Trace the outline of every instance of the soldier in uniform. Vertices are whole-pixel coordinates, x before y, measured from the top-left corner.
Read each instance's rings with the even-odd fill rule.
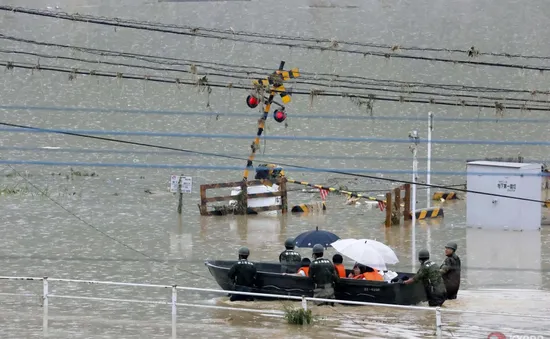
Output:
[[[423,283],[429,303],[429,306],[441,306],[446,299],[446,289],[440,272],[435,263],[429,260],[430,254],[428,250],[422,249],[424,250],[419,251],[418,258],[421,263],[421,266],[415,276],[405,281],[404,284],[411,284],[417,281]]]
[[[443,263],[440,268],[440,271],[447,290],[447,299],[456,299],[458,291],[460,286],[461,272],[461,262],[460,258],[456,255],[457,245],[455,242],[449,242],[445,247],[445,251],[446,257]]]
[[[233,289],[236,291],[251,292],[251,288],[256,285],[257,271],[253,263],[248,261],[247,259],[250,253],[249,249],[246,247],[241,247],[238,252],[239,260],[230,268],[228,275],[230,280],[234,285]],[[244,295],[239,295],[233,294],[230,298],[231,301],[243,300],[248,301],[254,301],[253,297]]]
[[[300,254],[294,250],[295,246],[295,238],[288,238],[285,242],[285,251],[281,252],[279,258],[281,265],[281,269],[282,273],[296,273],[301,263],[302,258]]]
[[[314,244],[312,252],[313,262],[310,264],[309,275],[313,280],[315,286],[314,291],[314,297],[316,298],[335,299],[334,285],[339,281],[339,277],[333,264],[330,260],[323,258],[324,248],[321,244]],[[330,304],[323,302],[314,302],[317,305]],[[329,303],[333,306],[334,306],[334,303]]]

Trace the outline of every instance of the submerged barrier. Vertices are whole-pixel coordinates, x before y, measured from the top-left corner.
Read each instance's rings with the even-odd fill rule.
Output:
[[[429,219],[442,217],[444,216],[444,212],[443,208],[435,207],[431,207],[433,208],[420,209],[415,211],[415,216],[417,220]]]
[[[326,201],[321,201],[323,202],[319,202],[307,204],[303,204],[297,205],[292,207],[291,212],[294,213],[304,213],[306,214],[311,212],[320,211],[324,211],[327,209],[326,206]]]
[[[435,192],[432,197],[433,200],[438,200],[442,199],[447,200],[455,200],[459,199],[456,193],[454,192]]]
[[[441,337],[442,331],[442,313],[456,313],[495,316],[507,316],[519,318],[529,318],[545,320],[550,323],[550,316],[546,316],[506,313],[444,309],[437,307],[433,307],[398,305],[353,301],[307,297],[246,292],[201,288],[187,287],[175,285],[164,285],[105,281],[49,278],[50,277],[22,277],[0,276],[0,280],[32,282],[41,280],[43,287],[43,292],[41,296],[43,304],[43,335],[48,336],[49,316],[49,302],[53,298],[111,302],[121,302],[171,306],[171,314],[172,338],[177,339],[177,306],[190,307],[220,309],[267,314],[284,315],[284,311],[276,310],[253,309],[236,306],[232,307],[212,305],[184,303],[178,302],[178,290],[184,291],[205,292],[223,295],[232,294],[281,299],[300,301],[304,310],[308,310],[308,301],[313,301],[362,306],[382,307],[407,310],[435,312],[435,328],[437,337]],[[166,289],[171,291],[171,301],[163,301],[97,297],[93,297],[50,294],[49,282],[62,282],[71,283],[136,287]],[[36,294],[22,293],[1,293],[0,296],[36,296]]]

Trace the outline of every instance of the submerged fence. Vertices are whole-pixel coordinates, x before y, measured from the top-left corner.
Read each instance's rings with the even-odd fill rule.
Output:
[[[495,316],[505,316],[519,318],[528,318],[544,320],[546,324],[550,323],[550,316],[546,316],[519,314],[476,311],[445,309],[438,307],[409,306],[329,299],[283,295],[257,293],[188,287],[173,285],[164,285],[87,280],[66,279],[31,277],[22,277],[0,276],[0,280],[19,281],[42,281],[43,289],[42,295],[43,319],[43,336],[48,336],[49,312],[49,302],[53,298],[96,301],[113,302],[120,302],[163,305],[171,305],[171,317],[172,339],[177,338],[177,307],[192,307],[222,309],[234,311],[253,312],[268,314],[283,315],[284,311],[276,310],[254,309],[239,307],[227,307],[215,305],[184,303],[178,302],[178,290],[200,292],[214,293],[222,295],[232,294],[301,301],[301,306],[304,310],[308,310],[308,301],[314,301],[361,306],[381,307],[417,311],[429,311],[435,313],[435,329],[438,339],[442,334],[442,313],[456,313]],[[49,294],[49,282],[59,282],[102,285],[138,287],[160,289],[167,289],[171,291],[171,301],[161,301],[81,296],[75,295],[69,295]],[[12,293],[0,293],[0,296],[28,296],[28,294]],[[539,335],[524,336],[531,338],[544,338]]]

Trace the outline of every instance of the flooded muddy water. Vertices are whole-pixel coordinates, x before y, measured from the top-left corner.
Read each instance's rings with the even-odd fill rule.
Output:
[[[1,209],[0,275],[84,279],[219,288],[204,265],[206,259],[234,259],[239,246],[249,246],[252,261],[276,260],[286,238],[314,228],[329,230],[344,238],[373,238],[391,246],[401,261],[392,269],[412,272],[419,268],[415,253],[426,247],[438,263],[444,259],[444,243],[456,241],[463,266],[460,298],[443,306],[443,337],[456,338],[484,338],[495,330],[511,335],[548,335],[550,327],[544,320],[495,314],[450,313],[455,310],[534,315],[548,315],[550,302],[550,228],[532,232],[493,231],[467,228],[465,199],[431,203],[445,210],[444,219],[417,222],[384,228],[384,213],[369,205],[347,206],[343,196],[329,194],[326,213],[275,217],[200,217],[198,208],[200,184],[241,180],[242,172],[220,167],[245,166],[246,161],[153,149],[45,133],[19,133],[3,130],[0,139],[0,161],[34,161],[38,164],[0,163]],[[207,2],[5,0],[0,3],[43,9],[59,7],[61,11],[240,30],[271,32],[274,15],[281,34],[453,48],[477,47],[485,50],[550,56],[548,14],[550,5],[542,1],[435,1],[347,0],[336,6],[333,1],[241,1]],[[123,139],[213,153],[247,156],[258,118],[256,110],[246,117],[222,113],[251,111],[245,105],[246,92],[233,89],[214,89],[210,96],[194,87],[81,77],[68,82],[67,75],[42,71],[7,70],[0,81],[2,92],[0,121],[58,129],[251,135],[250,140],[200,137],[118,136]],[[362,56],[199,39],[1,12],[2,34],[33,40],[250,66],[276,67],[281,60],[304,71],[368,76],[373,78],[529,89],[547,88],[549,73],[457,66],[398,59],[366,59]],[[548,119],[546,111],[505,111],[503,117],[491,109],[375,101],[373,116],[426,116],[426,120],[370,120],[367,112],[349,100],[295,95],[289,107],[288,127],[268,120],[266,135],[301,136],[405,138],[413,128],[425,137],[429,110],[436,116],[435,139],[538,141],[547,139],[549,123],[503,123],[506,118]],[[285,302],[229,303],[224,295],[180,291],[178,302],[203,306],[178,308],[178,337],[237,338],[317,338],[321,336],[380,338],[429,338],[435,334],[434,312],[346,306],[312,307],[318,321],[311,327],[289,326],[281,316]],[[408,179],[412,161],[408,144],[396,143],[284,140],[267,140],[254,163],[275,162],[322,168],[381,171],[370,178],[286,170],[288,178],[327,184],[378,195],[398,186],[375,178]],[[170,305],[149,305],[121,302],[51,298],[49,307],[50,333],[53,338],[168,338],[170,334]],[[41,284],[35,281],[0,281],[0,338],[41,338],[42,332]],[[434,144],[432,170],[459,174],[432,174],[432,183],[449,185],[464,184],[465,159],[521,155],[541,163],[548,161],[548,146],[469,144]],[[51,281],[50,293],[57,295],[170,301],[170,291],[165,289],[84,285]],[[183,215],[176,214],[177,197],[167,191],[171,174],[183,174],[193,177],[193,193],[183,195]],[[78,57],[76,51],[3,40],[3,48]],[[0,53],[4,60],[84,68],[80,63]],[[291,205],[319,200],[319,194],[302,192],[302,187],[289,185]],[[237,305],[262,312],[245,312],[207,307]],[[419,187],[417,208],[426,205],[426,190]],[[149,113],[103,111],[99,109],[141,109]],[[438,117],[471,119],[463,122],[437,122]],[[171,114],[165,111],[200,112],[208,115]],[[419,157],[426,157],[425,145],[419,145]],[[347,120],[341,116],[360,116],[366,119]],[[303,256],[311,256],[310,249],[299,249]],[[425,160],[420,160],[420,170],[426,169]],[[318,118],[329,113],[335,119]],[[213,166],[201,170],[189,166]]]

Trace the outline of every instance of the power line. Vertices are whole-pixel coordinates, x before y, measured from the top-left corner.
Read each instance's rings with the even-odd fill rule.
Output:
[[[397,54],[392,51],[383,52],[368,50],[359,50],[341,49],[334,43],[327,47],[315,45],[298,44],[286,42],[287,41],[298,40],[291,37],[269,37],[264,34],[251,39],[244,38],[234,33],[224,33],[225,35],[202,33],[202,31],[208,31],[208,28],[195,27],[181,28],[188,31],[180,31],[161,27],[161,24],[151,25],[151,23],[147,23],[116,18],[99,17],[95,16],[46,11],[34,9],[30,9],[1,5],[0,10],[8,11],[14,13],[20,13],[72,21],[97,24],[114,27],[119,27],[142,30],[164,33],[182,35],[192,37],[207,38],[265,45],[282,46],[292,48],[297,48],[355,54],[388,58],[395,58],[470,65],[510,68],[528,70],[545,71],[550,70],[550,67],[512,64],[507,64],[495,62],[486,62],[466,60],[446,59],[446,58],[418,56],[401,54]],[[275,41],[267,41],[267,39],[284,40],[285,42]]]
[[[89,130],[78,130],[35,128],[31,129],[11,128],[0,128],[0,131],[20,133],[72,133],[92,135],[116,135],[139,136],[164,137],[205,138],[206,139],[244,139],[248,140],[254,136],[253,134],[216,134],[194,133],[162,132],[138,131]],[[382,138],[356,137],[337,137],[315,136],[299,136],[270,135],[262,137],[268,140],[317,141],[348,142],[364,142],[387,143],[404,143],[409,144],[412,142],[408,139]],[[550,146],[550,141],[517,141],[495,140],[466,140],[432,139],[432,144],[457,144],[480,145],[510,145],[533,146]],[[427,143],[427,139],[419,138],[418,143]],[[4,125],[8,126],[11,124],[1,123],[0,125]]]
[[[250,75],[254,73],[262,73],[260,77],[264,77],[266,72],[273,72],[272,68],[203,61],[159,56],[144,54],[123,52],[103,49],[95,49],[86,47],[53,43],[37,41],[0,34],[0,39],[50,47],[63,48],[74,50],[81,52],[100,56],[129,58],[145,62],[177,66],[184,66],[192,68],[200,67],[208,70],[227,71],[227,68],[235,68],[232,72],[240,73]],[[497,88],[491,87],[445,84],[414,82],[371,78],[362,76],[300,71],[301,77],[325,81],[384,86],[401,88],[405,92],[412,87],[427,88],[434,88],[446,90],[453,90],[471,92],[512,93],[535,95],[541,94],[546,95],[550,95],[550,91]]]
[[[41,106],[11,105],[0,105],[0,109],[9,110],[47,111],[58,112],[102,113],[131,114],[177,115],[187,116],[216,117],[258,117],[254,112],[247,113],[233,112],[198,112],[167,110],[133,109],[104,108],[90,107],[83,108],[79,107]],[[316,113],[304,114],[292,113],[289,118],[296,119],[318,119],[345,120],[363,120],[402,121],[428,121],[425,116],[397,116],[351,115],[325,114]],[[465,118],[437,117],[433,119],[437,122],[448,122],[467,123],[471,122],[480,123],[497,123],[501,124],[510,123],[524,123],[545,124],[550,123],[550,119],[505,118],[496,117],[492,118]]]
[[[93,153],[98,154],[117,154],[138,155],[142,154],[149,155],[176,155],[182,153],[175,151],[149,151],[127,150],[105,149],[89,149],[67,148],[33,147],[0,146],[0,150],[9,151],[36,152],[68,153],[87,154]],[[264,157],[275,158],[288,158],[311,159],[331,159],[350,160],[351,157],[354,160],[367,160],[390,161],[411,161],[411,157],[393,157],[371,156],[355,155],[351,156],[325,155],[320,156],[307,154],[295,153],[291,154],[280,154],[258,155],[259,160]],[[470,161],[474,161],[473,158],[450,158],[432,157],[431,162],[456,162],[465,163]],[[526,163],[545,163],[550,162],[550,159],[522,159]],[[225,155],[240,157],[246,157],[246,154],[228,154]],[[420,161],[427,161],[426,157],[416,157]],[[482,156],[475,160],[485,160]],[[196,154],[188,154],[191,156],[199,156]]]
[[[207,170],[220,170],[235,171],[242,170],[243,166],[197,165],[165,164],[131,163],[113,163],[91,162],[44,161],[25,160],[0,160],[0,164],[13,165],[30,165],[53,166],[95,167],[117,168],[144,168],[167,169]],[[360,173],[381,174],[413,174],[412,170],[367,169],[339,168],[306,168],[290,166],[285,168],[299,172],[329,172],[340,171]],[[435,175],[460,176],[473,175],[502,176],[502,175],[511,176],[550,176],[543,173],[531,174],[527,174],[514,172],[504,173],[469,172],[459,171],[435,171],[417,170],[418,175],[424,175],[428,173]]]
[[[448,186],[420,183],[416,183],[411,181],[389,178],[378,177],[338,170],[329,170],[325,169],[323,172],[349,176],[358,177],[388,182],[410,184],[415,184],[419,186],[446,189],[452,189],[457,192],[471,193],[476,194],[513,199],[516,200],[540,203],[545,203],[544,201],[532,199],[516,197],[499,194],[470,190],[456,188],[452,188]],[[92,139],[124,144],[147,147],[166,150],[178,151],[184,153],[193,154],[197,154],[228,159],[233,159],[242,161],[248,159],[215,153],[197,151],[178,148],[160,145],[131,141],[88,135],[69,132],[55,132],[59,134],[75,136]],[[14,124],[4,122],[0,122],[0,125],[39,130],[40,128],[31,126]],[[314,169],[309,167],[294,165],[285,163],[277,162],[281,166],[303,169]]]
[[[167,265],[171,268],[174,267],[178,270],[201,278],[210,279],[202,275],[186,270],[182,269],[177,266],[173,266],[164,261],[154,258],[150,256],[143,252],[136,249],[116,238],[108,234],[79,216],[70,210],[54,199],[43,190],[36,185],[25,176],[20,174],[16,169],[9,165],[8,165],[11,169],[27,183],[51,201],[60,208],[83,223],[85,225],[89,227],[102,235],[119,244],[130,250],[139,254],[145,257],[151,261]]]
[[[4,66],[10,69],[17,68],[40,71],[49,71],[69,74],[69,79],[73,79],[77,75],[86,75],[111,78],[148,81],[160,83],[168,83],[180,85],[192,85],[203,89],[210,88],[220,88],[253,90],[253,86],[241,84],[230,83],[213,82],[203,78],[195,81],[169,77],[142,75],[117,72],[86,70],[81,69],[29,63],[18,63],[7,61],[0,61],[0,66]],[[373,101],[385,101],[407,103],[422,103],[449,106],[476,107],[477,108],[494,108],[499,112],[507,110],[550,111],[550,106],[526,105],[507,105],[497,102],[492,103],[470,102],[463,100],[440,99],[400,96],[383,96],[370,93],[358,93],[338,91],[317,90],[312,89],[310,90],[292,90],[292,95],[307,95],[313,98],[314,96],[327,97],[339,97],[353,99],[365,99]],[[358,105],[368,104],[368,102],[360,102]]]
[[[131,23],[155,27],[174,28],[188,30],[195,32],[199,31],[225,34],[233,36],[250,36],[260,38],[267,38],[274,39],[306,42],[321,43],[366,47],[383,49],[395,51],[400,50],[430,52],[458,53],[470,56],[493,56],[509,58],[538,59],[541,60],[550,60],[550,56],[528,55],[506,53],[504,52],[482,52],[477,50],[473,47],[466,50],[460,49],[425,47],[394,45],[364,42],[350,41],[341,41],[334,39],[293,36],[243,31],[236,31],[232,29],[223,29],[200,27],[185,25],[170,24],[155,22],[116,18],[98,17],[107,20],[114,20],[118,22]],[[77,14],[87,18],[92,16]]]
[[[96,18],[108,21],[115,21],[125,23],[130,23],[153,27],[173,28],[198,32],[198,31],[224,34],[234,36],[244,36],[261,38],[278,39],[293,41],[333,44],[375,48],[390,50],[400,50],[430,52],[461,53],[460,54],[480,56],[492,56],[510,58],[537,59],[542,60],[550,60],[550,56],[528,55],[507,53],[505,52],[484,52],[473,49],[440,48],[432,47],[425,47],[398,45],[351,41],[338,41],[334,39],[307,37],[303,37],[254,32],[240,31],[236,31],[232,29],[222,29],[162,23],[129,19],[114,18],[102,17],[78,14],[69,14],[65,12],[39,11],[56,15],[58,14],[83,17],[84,18]],[[18,8],[14,11],[21,12],[20,10],[31,11],[35,12],[38,10]],[[32,13],[23,12],[27,14]]]
[[[444,93],[421,91],[410,89],[400,89],[380,88],[362,85],[349,85],[339,84],[336,88],[342,88],[359,90],[378,91],[387,93],[412,94],[426,95],[433,97],[468,98],[473,98],[477,100],[506,101],[513,101],[525,103],[532,102],[550,104],[549,100],[534,99],[533,97],[525,98],[517,98],[488,96],[478,94]],[[107,61],[92,60],[80,58],[46,54],[33,52],[0,49],[0,53],[8,54],[25,55],[48,59],[76,61],[93,64],[101,64],[113,66],[152,70],[161,71],[183,73],[196,75],[197,73],[191,70],[162,67],[149,66]],[[251,74],[243,75],[234,72],[226,69],[219,72],[207,72],[206,76],[213,76],[232,79],[251,80]],[[335,88],[331,79],[322,81],[329,81],[326,83],[316,81],[300,80],[294,80],[294,84],[303,84],[324,87]],[[254,74],[255,78],[260,78],[264,75]],[[352,81],[344,81],[349,84]]]

